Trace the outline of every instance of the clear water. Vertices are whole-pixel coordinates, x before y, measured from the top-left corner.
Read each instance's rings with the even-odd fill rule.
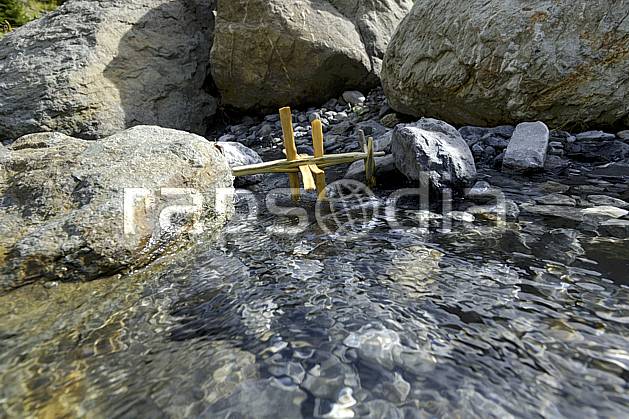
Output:
[[[584,255],[558,237],[526,252],[513,243],[518,234],[539,234],[551,228],[541,217],[509,226],[507,233],[487,223],[455,224],[449,234],[420,228],[415,211],[400,209],[397,214],[404,228],[391,229],[385,217],[377,217],[367,237],[351,229],[330,237],[314,223],[295,237],[277,237],[266,228],[291,221],[264,211],[257,220],[234,219],[218,242],[201,241],[182,254],[165,257],[151,267],[126,276],[83,284],[60,284],[54,287],[31,286],[0,297],[0,417],[227,417],[231,418],[350,417],[414,418],[419,417],[629,417],[629,335],[628,242],[579,237]],[[313,216],[312,201],[303,204]]]

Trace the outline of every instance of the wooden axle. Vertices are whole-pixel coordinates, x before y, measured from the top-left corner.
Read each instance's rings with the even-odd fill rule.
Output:
[[[350,153],[336,154],[327,155],[318,158],[313,156],[303,155],[294,160],[289,160],[285,159],[244,166],[234,167],[232,170],[234,176],[244,176],[256,174],[273,173],[298,173],[301,166],[315,165],[320,168],[324,168],[336,165],[351,163],[360,160],[364,160],[369,157],[369,153],[361,152],[354,152]],[[373,152],[373,157],[381,157],[386,154],[383,152]]]

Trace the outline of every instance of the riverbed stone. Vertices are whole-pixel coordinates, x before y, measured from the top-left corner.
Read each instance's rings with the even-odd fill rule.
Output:
[[[486,203],[491,201],[495,201],[497,197],[500,193],[500,190],[491,186],[488,182],[484,181],[478,181],[466,192],[465,197],[466,198],[477,203]]]
[[[593,204],[600,206],[611,206],[623,209],[629,208],[629,203],[620,199],[612,197],[605,195],[588,195],[587,200]]]
[[[549,140],[549,131],[547,126],[542,122],[534,122],[530,123],[522,123],[517,126],[506,150],[503,162],[503,170],[507,172],[517,172],[521,173],[526,172],[543,170],[548,148]]]
[[[571,264],[580,256],[586,254],[578,239],[579,233],[573,229],[561,228],[563,229],[555,229],[545,232],[532,246],[533,254],[540,259],[554,260],[566,264]]]
[[[119,0],[99,1],[76,0],[66,2],[56,10],[16,30],[0,39],[0,139],[15,139],[26,134],[44,131],[58,131],[75,137],[94,139],[113,134],[128,127],[143,124],[156,125],[204,134],[208,127],[209,118],[216,112],[217,101],[205,87],[210,71],[210,52],[214,21],[210,3],[203,0],[178,1],[166,0]]]
[[[555,194],[550,194],[539,197],[535,197],[534,199],[537,203],[545,205],[551,205],[572,206],[572,207],[576,206],[576,200],[570,196],[554,193]]]
[[[474,159],[468,146],[456,129],[447,123],[434,119],[424,118],[415,123],[398,126],[393,130],[391,148],[398,170],[410,180],[419,182],[422,172],[426,174],[433,188],[438,189],[449,187],[458,192],[472,185],[477,175]]]
[[[262,158],[253,150],[238,142],[217,142],[216,145],[226,158],[228,163],[231,168],[241,166],[263,163]],[[254,175],[235,177],[234,186],[239,187],[243,187],[255,184],[261,182],[263,178],[263,174]]]
[[[570,186],[555,181],[549,180],[540,185],[541,189],[545,192],[550,193],[557,193],[562,194],[569,191],[570,190]]]
[[[301,417],[301,405],[307,397],[306,393],[298,387],[285,385],[274,377],[266,380],[252,380],[246,381],[239,385],[231,395],[214,403],[204,411],[202,417],[220,417],[257,418],[265,419]]]
[[[571,167],[571,161],[563,158],[557,155],[548,155],[544,164],[544,170],[547,174],[552,175],[560,175],[564,173],[568,169]]]
[[[547,217],[558,218],[579,222],[583,221],[584,217],[583,213],[574,209],[574,208],[568,206],[550,205],[537,205],[524,203],[519,206],[524,212]]]
[[[342,95],[343,100],[347,103],[352,106],[363,105],[366,99],[364,94],[363,94],[359,91],[345,91]]]
[[[592,131],[588,131],[576,134],[576,140],[612,140],[616,138],[614,134],[605,133],[604,131],[597,130]]]
[[[629,238],[629,220],[621,219],[614,219],[610,220],[607,220],[599,224],[598,228],[598,232],[603,235],[617,238],[621,239],[625,239]]]
[[[32,134],[16,140],[2,159],[0,175],[0,292],[35,281],[90,280],[145,265],[168,249],[175,249],[185,244],[196,233],[215,233],[232,214],[233,205],[229,195],[233,180],[227,161],[215,146],[203,138],[189,133],[151,126],[138,126],[97,141],[82,140],[59,133]],[[182,206],[193,207],[187,215],[181,212]],[[224,199],[219,199],[221,191],[226,193]]]
[[[565,150],[567,156],[574,160],[591,163],[592,162],[606,162],[624,161],[629,155],[629,144],[619,140],[599,139],[585,139],[580,141],[576,141],[568,145]]]
[[[611,163],[594,167],[589,174],[590,176],[606,178],[612,178],[617,179],[624,178],[629,180],[629,164],[624,162],[613,162]]]
[[[395,158],[391,155],[387,155],[382,157],[375,157],[376,169],[376,176],[379,183],[389,184],[403,177],[401,173],[397,169],[395,162]],[[365,180],[365,165],[364,160],[360,160],[351,164],[343,178],[356,180],[364,182]]]
[[[581,210],[582,214],[590,218],[601,219],[614,219],[623,217],[629,214],[629,210],[619,208],[612,206],[607,205],[605,206],[597,206]]]
[[[475,205],[467,208],[466,211],[474,216],[478,219],[482,219],[488,221],[512,221],[517,220],[520,214],[520,210],[517,204],[513,200],[507,199],[500,202],[481,205]]]

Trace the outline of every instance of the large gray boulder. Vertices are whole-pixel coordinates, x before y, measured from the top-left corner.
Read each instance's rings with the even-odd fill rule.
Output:
[[[275,109],[280,106],[323,102],[342,93],[349,88],[368,88],[377,84],[382,60],[388,40],[399,22],[411,8],[413,0],[298,0],[294,1],[274,0],[218,0],[216,31],[212,52],[212,74],[224,105],[246,110]]]
[[[88,280],[144,265],[163,252],[183,244],[194,234],[204,232],[210,234],[218,230],[233,212],[233,203],[228,197],[233,190],[231,172],[224,157],[212,143],[194,134],[151,126],[138,126],[109,137],[95,141],[81,140],[58,133],[31,134],[16,140],[0,158],[0,292],[34,281],[47,280]]]
[[[70,0],[56,11],[26,25],[0,40],[0,139],[14,139],[25,134],[44,131],[56,131],[77,137],[90,139],[99,138],[138,124],[157,125],[205,134],[208,118],[215,113],[216,100],[203,89],[209,74],[209,61],[214,21],[210,3],[204,0]]]
[[[407,114],[438,117],[454,124],[488,126],[534,120],[540,120],[552,127],[568,127],[629,125],[629,56],[627,52],[629,0],[558,0],[505,1],[501,0],[417,0],[412,10],[398,28],[388,47],[382,74],[383,85],[390,104],[397,111]]]
[[[476,178],[477,174],[474,160],[470,149],[457,130],[443,121],[427,118],[423,118],[416,123],[399,125],[393,130],[391,149],[398,170],[406,176],[409,180],[418,181],[422,180],[422,173],[426,174],[433,189],[451,188],[455,192],[460,192],[465,188],[472,186]]]
[[[503,171],[519,173],[523,173],[543,170],[546,160],[549,143],[549,129],[543,122],[531,122],[529,123],[522,123],[517,126],[506,149],[503,161]]]

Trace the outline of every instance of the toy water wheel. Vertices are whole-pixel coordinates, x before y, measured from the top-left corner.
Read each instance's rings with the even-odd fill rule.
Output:
[[[385,156],[385,152],[375,152],[373,138],[369,137],[366,142],[363,130],[359,131],[359,139],[362,152],[324,155],[324,143],[322,124],[319,119],[312,121],[312,129],[314,152],[314,156],[297,153],[292,122],[292,113],[289,107],[280,109],[280,118],[284,140],[284,150],[286,159],[245,166],[235,167],[232,170],[234,176],[243,176],[267,173],[288,173],[291,193],[294,200],[300,200],[300,173],[304,185],[304,189],[308,191],[317,190],[320,199],[325,198],[324,193],[326,183],[324,169],[331,166],[350,163],[364,159],[367,186],[373,188],[376,184],[376,168],[375,157]]]

